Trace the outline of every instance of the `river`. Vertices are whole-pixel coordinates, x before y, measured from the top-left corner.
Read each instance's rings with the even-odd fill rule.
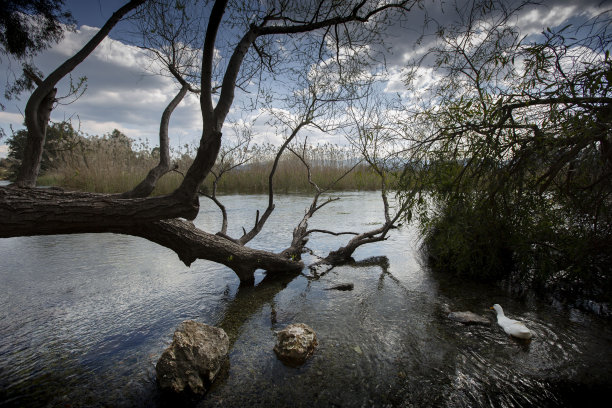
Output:
[[[608,320],[531,297],[513,298],[498,286],[457,280],[431,273],[420,261],[416,229],[409,225],[392,231],[388,241],[364,246],[355,253],[356,264],[336,268],[316,279],[311,272],[270,280],[259,272],[255,287],[240,287],[238,279],[228,268],[199,259],[188,269],[172,251],[139,238],[110,234],[65,235],[0,239],[0,406],[142,407],[175,405],[162,397],[156,387],[154,366],[179,323],[187,318],[223,327],[231,338],[230,367],[204,398],[181,403],[201,407],[295,406],[384,407],[529,407],[595,406],[598,397],[608,399],[612,388],[612,329]],[[323,208],[310,223],[313,228],[362,231],[373,228],[382,218],[382,205],[376,193],[340,193],[342,199]],[[292,230],[311,200],[302,194],[277,197],[277,209],[252,247],[278,251],[289,243]],[[320,344],[312,358],[301,368],[286,368],[274,355],[275,331],[299,321],[315,329]],[[530,344],[518,343],[507,337],[498,326],[464,326],[446,319],[443,303],[458,311],[469,310],[495,320],[489,306],[499,302],[509,316],[523,321],[535,334]],[[230,215],[230,232],[235,235],[253,223],[256,209],[264,210],[268,197],[261,195],[234,195],[222,197]],[[219,210],[204,198],[196,224],[214,232],[220,225]],[[342,244],[348,238],[314,235],[308,246],[320,255]],[[353,291],[326,290],[334,284],[354,282]]]

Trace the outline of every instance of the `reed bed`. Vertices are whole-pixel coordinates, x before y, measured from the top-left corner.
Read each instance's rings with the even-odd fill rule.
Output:
[[[146,143],[140,143],[134,146],[130,140],[124,137],[115,138],[107,135],[102,137],[87,138],[69,151],[64,152],[56,158],[52,168],[39,178],[39,185],[59,186],[75,190],[105,193],[118,193],[130,190],[144,178],[149,170],[157,164],[158,156],[155,149],[150,149]],[[349,173],[342,177],[348,171],[356,165],[355,154],[341,147],[327,144],[308,148],[304,155],[311,168],[313,181],[323,188],[330,188],[335,191],[354,190],[376,190],[380,188],[380,181],[377,175],[364,164],[359,164]],[[221,176],[218,181],[217,193],[266,193],[268,189],[268,176],[272,166],[276,147],[271,145],[253,145],[248,150],[247,154],[249,161]],[[274,190],[279,193],[308,192],[314,188],[308,182],[306,166],[292,153],[288,152],[280,160],[274,178]],[[173,162],[178,164],[178,172],[170,172],[160,179],[153,194],[157,195],[171,193],[182,181],[182,175],[192,163],[194,150],[187,145],[172,152]],[[214,177],[211,173],[202,185],[202,190],[211,192]],[[227,155],[225,165],[231,165],[237,159]],[[217,163],[217,171],[223,163]]]

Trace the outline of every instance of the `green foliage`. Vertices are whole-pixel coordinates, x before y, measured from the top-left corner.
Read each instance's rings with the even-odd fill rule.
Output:
[[[2,56],[19,61],[21,65],[21,74],[15,75],[15,79],[12,83],[6,82],[4,97],[8,100],[18,97],[21,92],[33,89],[35,85],[35,78],[43,78],[42,72],[32,63],[32,58],[55,43],[59,42],[63,38],[65,30],[74,30],[75,22],[70,12],[63,10],[64,0],[0,0],[0,61],[4,60]],[[4,105],[0,103],[0,108],[4,109]]]
[[[62,11],[64,0],[0,0],[0,43],[2,53],[11,55],[19,59],[34,55],[63,38],[64,28],[63,24],[72,24],[73,20],[70,12]]]
[[[459,199],[451,202],[444,202],[435,217],[428,223],[424,223],[424,245],[428,250],[429,262],[436,270],[449,271],[457,275],[480,280],[498,280],[508,275],[513,268],[512,251],[509,246],[510,238],[507,220],[485,207],[473,207],[469,200]]]
[[[76,131],[69,122],[61,122],[57,123],[53,123],[47,128],[47,132],[41,164],[41,173],[48,171],[60,157],[63,152],[70,151],[83,142],[83,136]],[[15,131],[7,141],[9,152],[8,157],[10,160],[10,166],[8,176],[12,181],[16,175],[23,156],[28,133],[26,129]]]
[[[10,167],[9,160],[5,158],[0,158],[0,180],[3,180],[8,179],[9,175],[9,171]]]
[[[535,41],[527,41],[508,21],[510,14],[502,12],[488,16],[486,24],[473,19],[470,24],[446,30],[440,46],[431,51],[440,80],[422,93],[421,108],[406,128],[421,130],[409,137],[416,142],[412,162],[403,172],[404,199],[411,204],[425,235],[424,246],[434,266],[477,278],[508,278],[536,288],[548,289],[571,288],[574,294],[610,300],[612,285],[612,257],[608,248],[612,247],[612,82],[612,62],[609,53],[612,37],[608,32],[610,17],[607,13],[572,32],[566,27],[558,31],[549,30]]]

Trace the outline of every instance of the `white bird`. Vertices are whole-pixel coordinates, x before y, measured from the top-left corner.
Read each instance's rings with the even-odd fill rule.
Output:
[[[506,334],[517,338],[524,339],[529,339],[533,336],[531,332],[523,323],[516,320],[510,319],[505,316],[502,308],[499,304],[495,304],[491,309],[495,310],[497,314],[497,320],[498,324],[502,327]]]

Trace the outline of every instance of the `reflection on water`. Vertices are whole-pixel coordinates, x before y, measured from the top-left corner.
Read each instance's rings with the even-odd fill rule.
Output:
[[[109,234],[0,239],[0,406],[149,406],[172,405],[172,401],[162,400],[156,389],[154,365],[181,320],[194,319],[225,328],[232,342],[229,372],[215,384],[205,398],[192,403],[198,406],[432,406],[462,407],[483,406],[585,406],[612,391],[612,331],[607,321],[572,310],[557,309],[535,299],[512,299],[496,287],[435,276],[420,265],[414,249],[417,244],[414,230],[408,227],[393,231],[390,240],[360,248],[355,254],[356,263],[340,266],[317,278],[307,268],[302,274],[270,279],[260,275],[258,287],[240,287],[237,277],[225,267],[199,260],[187,269],[172,252],[139,238]],[[313,220],[312,227],[363,231],[382,218],[382,207],[375,193],[345,193],[342,201],[329,204]],[[279,363],[273,351],[274,331],[294,322],[304,322],[316,330],[320,345],[309,363],[296,370]],[[536,337],[527,345],[511,341],[498,326],[464,326],[446,319],[440,305],[448,302],[453,310],[469,310],[495,319],[488,306],[500,302],[509,316],[525,321]],[[275,214],[253,246],[275,251],[290,242],[292,226],[299,221],[310,200],[306,196],[280,196]],[[268,197],[254,195],[225,197],[235,235],[254,221],[255,209],[265,207]],[[204,201],[196,225],[215,231],[221,223],[217,208]],[[342,243],[338,237],[314,236],[309,244],[318,256]],[[340,283],[354,283],[353,291],[325,290]]]

